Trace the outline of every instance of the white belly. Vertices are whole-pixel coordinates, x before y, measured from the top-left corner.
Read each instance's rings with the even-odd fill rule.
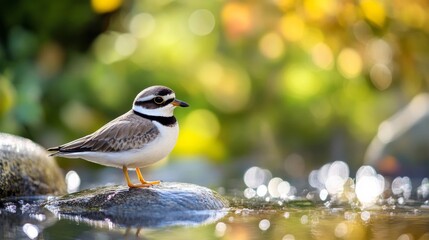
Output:
[[[167,127],[157,122],[152,122],[159,128],[159,136],[141,149],[135,149],[122,152],[85,152],[62,154],[59,156],[70,158],[81,158],[96,163],[107,166],[122,168],[124,166],[131,168],[144,167],[152,164],[166,157],[171,152],[175,145],[177,140],[179,129],[178,124],[172,127]]]

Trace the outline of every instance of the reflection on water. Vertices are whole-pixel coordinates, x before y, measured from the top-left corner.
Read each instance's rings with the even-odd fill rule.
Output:
[[[273,175],[269,170],[254,166],[244,172],[243,181],[246,187],[238,194],[230,197],[231,209],[215,212],[203,221],[191,224],[187,223],[171,225],[156,225],[139,228],[114,223],[109,219],[93,220],[80,216],[56,216],[38,205],[46,198],[6,199],[0,202],[0,239],[116,239],[120,238],[155,239],[193,239],[244,239],[279,239],[283,240],[304,239],[377,239],[412,240],[429,240],[429,180],[414,181],[407,177],[386,178],[377,173],[375,169],[369,166],[360,166],[353,179],[347,164],[337,160],[311,172],[308,177],[308,189],[301,189],[294,186],[293,181],[289,181]],[[80,177],[76,172],[67,173],[68,191],[75,191],[79,189]]]
[[[267,205],[265,199],[261,202],[257,202],[258,210],[253,206],[239,205],[233,206],[226,215],[214,222],[205,222],[198,225],[175,227],[151,228],[136,228],[114,225],[108,220],[91,222],[79,217],[64,219],[57,219],[54,215],[47,213],[35,213],[31,207],[27,210],[29,202],[22,201],[3,204],[0,216],[0,234],[5,239],[96,239],[114,239],[127,237],[141,239],[171,239],[172,235],[176,239],[225,239],[344,239],[401,239],[420,240],[429,239],[429,202],[389,206],[385,205],[375,208],[363,210],[347,207],[327,207],[323,204],[312,206],[272,205]],[[9,207],[13,204],[15,208]]]
[[[426,213],[416,213],[412,210],[390,211],[382,211],[368,212],[370,211],[357,212],[344,209],[293,209],[273,211],[264,210],[260,211],[249,210],[232,211],[219,222],[214,224],[192,229],[186,228],[181,228],[167,231],[161,230],[146,232],[146,239],[168,238],[172,234],[179,237],[176,239],[185,239],[195,236],[205,236],[206,239],[278,239],[404,239],[404,235],[410,239],[421,240],[429,238],[429,220]]]
[[[416,212],[412,209],[408,210],[393,211],[357,212],[344,209],[318,209],[291,209],[274,211],[270,210],[264,210],[256,211],[248,209],[239,211],[232,211],[216,223],[207,224],[196,227],[182,227],[155,229],[113,228],[88,227],[83,224],[78,224],[70,220],[61,220],[41,234],[47,238],[69,237],[62,234],[60,229],[69,228],[74,229],[73,238],[82,238],[98,236],[103,236],[107,239],[113,239],[114,237],[135,236],[146,239],[170,239],[173,235],[175,239],[194,239],[198,237],[202,239],[328,239],[403,239],[406,235],[408,239],[423,240],[429,238],[429,212]]]
[[[308,177],[308,181],[309,189],[298,189],[289,182],[278,177],[273,177],[269,170],[260,168],[256,166],[249,168],[244,175],[243,180],[247,188],[244,189],[243,196],[248,199],[263,199],[267,202],[278,202],[280,206],[285,203],[291,200],[303,198],[315,202],[322,201],[327,208],[333,204],[355,208],[363,209],[386,206],[404,205],[408,202],[413,202],[418,201],[427,203],[429,195],[429,182],[428,178],[424,178],[416,189],[415,193],[416,199],[412,199],[413,191],[412,182],[409,177],[397,177],[390,181],[376,171],[373,167],[364,165],[359,168],[355,174],[355,179],[351,178],[349,167],[345,162],[340,161],[324,164],[320,169],[311,171]]]

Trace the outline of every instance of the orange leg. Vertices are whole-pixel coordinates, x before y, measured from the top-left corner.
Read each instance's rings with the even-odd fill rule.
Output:
[[[129,177],[127,167],[123,166],[123,168],[122,169],[126,180],[129,188],[139,188],[148,187],[152,185],[150,184],[143,184],[145,183],[139,184],[135,184],[131,183],[131,181]]]
[[[146,184],[155,185],[160,183],[159,179],[158,181],[146,181],[143,177],[141,173],[139,168],[136,168],[136,171],[138,178],[142,184]]]

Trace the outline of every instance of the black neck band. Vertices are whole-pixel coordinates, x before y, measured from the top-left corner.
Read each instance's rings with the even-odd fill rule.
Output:
[[[174,125],[177,121],[175,117],[173,116],[169,117],[159,116],[153,116],[144,114],[134,110],[132,111],[137,115],[150,120],[159,122],[160,123],[165,126],[170,126]]]

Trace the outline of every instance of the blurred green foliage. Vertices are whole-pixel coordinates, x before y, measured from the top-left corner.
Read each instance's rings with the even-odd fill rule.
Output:
[[[348,1],[331,0],[209,1],[190,0],[132,1],[111,0],[67,1],[44,1],[34,4],[24,1],[3,3],[0,13],[0,130],[28,137],[45,146],[53,146],[87,134],[129,109],[136,94],[145,87],[156,84],[167,85],[175,90],[178,97],[190,103],[192,108],[176,111],[182,130],[173,156],[203,156],[216,161],[231,161],[241,156],[253,156],[260,165],[280,168],[292,153],[303,157],[309,169],[321,162],[339,159],[358,164],[362,161],[365,148],[376,133],[378,125],[418,93],[427,90],[429,78],[429,26],[428,3],[424,1],[388,1],[376,0]]]

